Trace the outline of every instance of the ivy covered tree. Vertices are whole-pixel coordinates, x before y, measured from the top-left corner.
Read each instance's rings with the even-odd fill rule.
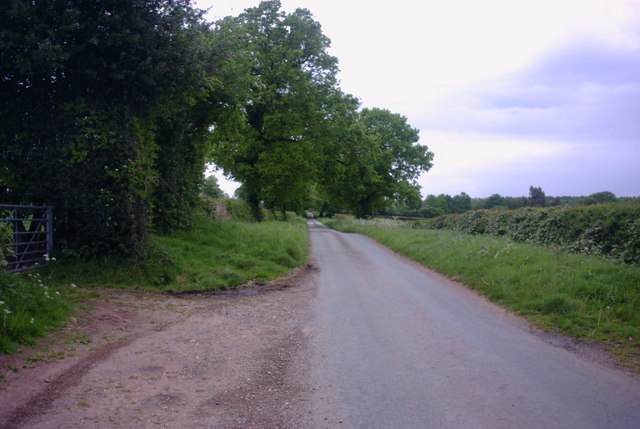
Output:
[[[203,153],[176,161],[175,153],[197,154],[197,138],[183,137],[201,135],[201,127],[189,112],[167,127],[166,121],[188,111],[208,95],[214,70],[206,41],[207,26],[188,0],[103,0],[14,0],[0,3],[0,136],[2,151],[0,159],[2,201],[18,203],[50,203],[55,205],[57,241],[85,256],[114,256],[140,258],[145,253],[154,197],[157,207],[165,207],[167,193],[181,192],[163,184],[171,183],[177,171],[194,169],[186,185],[196,192],[202,174]]]

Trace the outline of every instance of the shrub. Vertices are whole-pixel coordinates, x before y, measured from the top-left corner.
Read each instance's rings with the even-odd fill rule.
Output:
[[[0,270],[2,270],[8,265],[7,257],[13,254],[13,251],[10,244],[13,240],[13,236],[12,232],[10,228],[7,224],[0,222]]]
[[[612,203],[587,206],[569,206],[542,208],[534,208],[528,207],[516,210],[478,210],[458,215],[448,215],[419,222],[420,227],[431,229],[451,229],[473,234],[488,234],[507,237],[518,242],[529,242],[561,247],[568,252],[605,255],[626,263],[640,263],[640,206],[636,203]]]

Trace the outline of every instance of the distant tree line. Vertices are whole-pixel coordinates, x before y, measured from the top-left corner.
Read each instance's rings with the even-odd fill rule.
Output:
[[[430,194],[424,200],[412,205],[392,205],[378,212],[378,215],[432,218],[449,214],[457,214],[475,210],[514,210],[526,207],[550,207],[564,205],[590,205],[617,202],[640,202],[640,197],[617,197],[614,193],[607,191],[599,192],[586,196],[569,196],[553,197],[547,196],[541,187],[530,186],[529,191],[529,196],[515,197],[502,196],[498,194],[493,194],[486,198],[472,198],[464,192],[454,196],[446,194],[434,195]]]
[[[208,24],[189,0],[13,0],[0,3],[0,199],[4,203],[46,203],[55,205],[57,247],[83,257],[118,257],[143,260],[149,249],[149,232],[187,228],[201,193],[216,193],[216,183],[203,181],[205,164],[213,161],[226,175],[242,183],[239,193],[260,217],[262,207],[281,212],[316,207],[331,212],[342,208],[364,218],[389,206],[420,205],[418,175],[431,167],[433,154],[418,143],[418,133],[403,116],[380,108],[363,109],[356,97],[342,92],[337,81],[338,61],[327,52],[330,43],[309,11],[302,9],[286,14],[278,1],[265,1],[239,15]]]

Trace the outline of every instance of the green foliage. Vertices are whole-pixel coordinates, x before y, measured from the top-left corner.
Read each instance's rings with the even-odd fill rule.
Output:
[[[430,218],[436,217],[452,213],[464,213],[471,210],[472,206],[472,201],[470,196],[463,192],[452,197],[446,194],[441,194],[437,196],[429,194],[424,201],[420,210],[421,217]]]
[[[336,94],[333,106],[334,111],[328,124],[332,137],[324,146],[323,164],[321,168],[320,186],[329,205],[350,209],[358,217],[367,217],[378,211],[400,206],[417,208],[420,202],[419,186],[415,182],[420,173],[431,168],[433,155],[426,146],[417,145],[419,131],[407,125],[406,118],[383,109],[365,109],[358,113],[358,101],[351,96]]]
[[[564,206],[544,208],[525,208],[513,211],[501,210],[478,210],[459,215],[445,216],[420,222],[420,228],[451,229],[473,234],[489,234],[507,237],[519,242],[530,242],[559,247],[570,252],[606,255],[623,262],[634,263],[640,262],[640,206],[636,204],[613,203],[588,206]]]
[[[587,197],[582,198],[580,201],[581,204],[589,205],[606,203],[613,202],[617,202],[617,197],[612,192],[606,191],[595,193]]]
[[[259,220],[254,216],[254,212],[246,201],[240,200],[233,198],[212,198],[204,194],[201,198],[201,204],[202,214],[208,218],[220,221],[251,222],[256,222]],[[261,212],[260,220],[276,220],[271,212],[262,208]]]
[[[503,208],[506,207],[506,202],[504,198],[499,194],[493,194],[485,201],[484,208],[489,209]]]
[[[531,186],[529,192],[528,205],[534,207],[544,207],[546,203],[546,196],[544,192],[541,187],[537,187]]]
[[[148,249],[148,229],[154,207],[157,227],[175,226],[196,200],[204,161],[204,133],[209,126],[190,114],[195,106],[210,95],[213,65],[207,40],[208,31],[199,13],[191,8],[188,1],[166,0],[94,2],[40,1],[15,0],[0,3],[0,20],[4,23],[0,32],[0,134],[3,150],[0,155],[2,201],[21,203],[50,203],[55,205],[57,243],[87,257],[109,256],[141,259]]]
[[[337,60],[326,52],[330,41],[322,34],[320,26],[306,9],[298,9],[290,14],[280,11],[280,1],[267,1],[254,8],[248,9],[236,18],[227,18],[218,23],[219,32],[234,44],[237,55],[231,59],[228,67],[234,70],[239,89],[232,97],[234,102],[226,108],[226,120],[218,123],[212,138],[213,147],[212,154],[213,161],[232,177],[243,184],[245,197],[252,207],[256,217],[260,217],[259,203],[264,202],[269,208],[300,211],[314,178],[316,155],[314,147],[325,114],[322,108],[326,95],[334,86]]]
[[[0,271],[4,270],[8,263],[7,257],[13,255],[13,248],[10,244],[14,241],[13,237],[13,233],[11,229],[6,223],[0,222]]]
[[[39,337],[51,330],[60,326],[70,313],[71,307],[63,297],[64,289],[54,288],[49,283],[48,279],[44,278],[37,272],[16,274],[0,273],[0,353],[6,353],[14,351],[19,344],[32,344]]]
[[[344,231],[364,233],[396,251],[444,274],[459,280],[493,300],[529,318],[543,327],[559,330],[587,341],[604,341],[615,346],[614,352],[635,360],[636,369],[640,370],[640,363],[637,358],[637,350],[640,344],[640,267],[612,263],[597,257],[564,253],[554,249],[487,235],[471,235],[458,231],[415,229],[413,223],[383,220],[361,221],[355,222],[341,217],[327,221],[328,225]]]
[[[204,180],[201,191],[203,194],[212,198],[221,198],[225,197],[225,194],[219,186],[217,178],[214,176],[207,176]]]
[[[127,288],[156,291],[172,291],[207,290],[236,287],[252,280],[270,280],[281,276],[304,263],[307,253],[307,242],[306,225],[300,218],[289,222],[270,221],[258,223],[237,222],[232,220],[223,222],[195,215],[193,227],[188,230],[175,231],[166,235],[153,235],[152,240],[152,251],[144,263],[134,264],[124,262],[116,263],[105,261],[74,262],[70,261],[59,262],[52,270],[52,276],[57,284],[74,283],[83,287],[104,287]]]
[[[306,226],[304,222],[276,222],[270,221],[258,223],[228,222],[213,222],[209,220],[198,219],[193,230],[157,237],[157,241],[165,250],[180,268],[175,280],[164,287],[173,291],[190,290],[201,290],[227,288],[240,285],[251,280],[268,280],[279,277],[304,263],[307,253],[307,243]]]

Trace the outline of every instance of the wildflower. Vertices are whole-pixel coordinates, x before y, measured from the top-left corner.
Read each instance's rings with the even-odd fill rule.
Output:
[[[34,319],[35,318],[31,317],[30,322],[32,324],[34,324]]]
[[[0,305],[4,305],[5,303],[5,302],[0,300]]]
[[[60,296],[60,292],[58,291],[56,291],[55,294],[59,296]]]
[[[56,260],[55,256],[54,258],[53,256],[51,259],[52,262],[55,262]]]
[[[72,288],[77,288],[77,285],[73,283],[71,285]]]
[[[8,309],[4,309],[5,314],[12,314],[12,311]]]

